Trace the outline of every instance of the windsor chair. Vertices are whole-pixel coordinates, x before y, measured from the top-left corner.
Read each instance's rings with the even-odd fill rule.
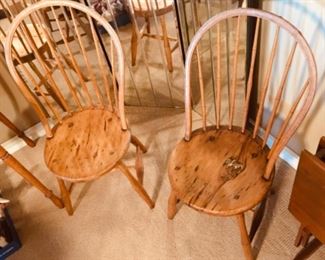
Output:
[[[272,184],[275,170],[275,163],[279,154],[300,125],[311,105],[316,90],[316,66],[310,48],[300,32],[286,20],[269,12],[252,9],[236,9],[220,13],[209,20],[199,29],[193,38],[187,53],[185,68],[185,137],[177,144],[170,157],[168,169],[171,191],[168,203],[168,219],[174,218],[179,200],[197,211],[213,215],[224,216],[235,216],[239,225],[242,245],[244,253],[247,259],[253,259],[251,243],[263,217],[267,194]],[[259,88],[258,109],[253,124],[248,121],[248,116],[254,71],[258,39],[262,25],[275,33],[271,50],[267,56],[265,72]],[[239,88],[239,83],[237,75],[238,69],[239,45],[241,34],[241,25],[246,25],[245,20],[248,16],[256,19],[256,25],[252,51],[252,55],[246,86]],[[206,102],[207,87],[203,81],[207,79],[201,59],[201,41],[209,29],[213,37],[211,43],[214,48],[213,65],[215,69],[215,79],[213,99],[214,103],[213,116],[208,118]],[[225,49],[222,39],[226,39],[222,33],[226,33],[222,26],[227,21],[235,23],[234,43],[233,47],[229,94],[222,81],[222,76],[226,67],[222,65],[222,60],[221,50]],[[192,109],[191,96],[196,85],[192,84],[194,68],[197,72],[199,93],[201,99],[199,107],[202,118],[202,127],[192,131]],[[294,58],[300,54],[306,67],[304,83],[300,81],[297,88],[287,83],[287,78],[297,71],[290,70]],[[285,66],[277,73],[271,77],[276,58],[276,53],[279,46],[287,47]],[[245,213],[258,205],[260,206],[254,213],[250,234],[248,236],[245,220]],[[279,38],[280,28],[282,33],[286,33],[291,41],[279,45]],[[272,146],[267,142],[271,134],[276,137]],[[282,124],[276,132],[274,124],[275,121]],[[208,120],[212,118],[214,123],[208,126]],[[293,93],[287,93],[289,85]],[[285,96],[286,108],[283,107]],[[274,80],[278,75],[279,81]]]
[[[82,4],[71,1],[41,1],[23,10],[13,21],[5,43],[5,52],[7,64],[10,72],[23,94],[35,110],[46,131],[46,139],[44,151],[44,159],[48,168],[57,177],[63,201],[68,213],[73,214],[69,191],[65,185],[65,181],[74,183],[93,180],[116,168],[125,175],[135,190],[152,209],[155,205],[143,188],[143,172],[142,153],[146,152],[146,148],[136,137],[131,134],[126,121],[124,110],[124,59],[120,42],[112,27],[98,13]],[[63,108],[50,96],[46,95],[45,89],[39,85],[33,73],[22,61],[12,41],[17,33],[23,35],[29,52],[33,52],[38,63],[38,68],[46,77],[48,85],[60,100]],[[25,25],[25,21],[33,19],[38,24],[48,43],[52,58],[42,56],[36,46]],[[122,160],[129,147],[130,142],[136,147],[136,172],[138,180],[134,177]],[[109,44],[109,58],[112,64],[107,64],[103,52],[99,45],[99,41],[96,29],[97,24],[101,26],[107,31],[106,39]],[[42,10],[50,10],[58,29],[55,33],[45,26],[45,22],[41,14]],[[84,14],[83,19],[87,19],[92,35],[92,40],[84,33],[83,28],[75,17],[80,13]],[[62,27],[67,23],[73,30],[74,41],[68,41]],[[53,73],[47,66],[48,61],[57,69]],[[60,10],[64,15],[64,21],[59,21],[58,14]],[[64,55],[71,61],[73,69],[66,65],[67,60]],[[36,88],[39,95],[33,95],[31,88]],[[86,75],[90,79],[85,81],[82,75]],[[64,44],[56,44],[60,38]]]
[[[163,41],[164,48],[165,52],[165,56],[168,70],[171,72],[173,71],[172,53],[177,49],[178,45],[178,41],[176,37],[172,37],[168,35],[167,27],[165,17],[165,15],[173,11],[173,0],[153,0],[155,1],[147,0],[130,0],[133,11],[135,17],[142,17],[146,20],[139,30],[139,34],[138,36],[136,25],[136,21],[133,22],[132,28],[131,47],[131,51],[132,65],[134,66],[136,63],[137,54],[138,38],[142,39],[143,37],[147,37]],[[156,34],[151,33],[151,29],[150,18],[154,17],[154,13],[155,13],[161,25],[162,35]],[[171,40],[175,42],[174,46],[170,45]]]
[[[28,64],[37,76],[40,84],[44,84],[47,89],[48,95],[51,95],[62,108],[63,106],[60,101],[60,100],[48,85],[46,79],[35,63],[35,55],[27,50],[26,41],[24,35],[17,33],[13,41],[16,50],[20,57],[22,62]],[[26,29],[33,39],[39,51],[41,56],[51,56],[51,54],[46,37],[42,34],[42,30],[33,18],[26,22]],[[4,11],[9,22],[11,23],[15,16],[30,5],[40,0],[0,0],[0,6]],[[43,26],[45,25],[53,32],[58,31],[54,24],[55,22],[54,18],[49,15],[49,9],[44,9],[41,13],[44,22]],[[82,26],[85,32],[91,36],[89,24],[82,23],[82,21],[79,13],[76,17]],[[67,41],[71,41],[74,39],[70,32],[68,24],[66,22],[64,30]],[[0,27],[0,37],[2,44],[6,37],[6,28]],[[70,60],[64,56],[67,62],[66,63],[70,68],[74,69]],[[47,65],[51,71],[57,69],[48,61]],[[59,20],[63,21],[63,13],[58,14]],[[63,44],[63,40],[58,40],[57,44]],[[38,95],[40,94],[34,89],[35,94]],[[84,79],[88,78],[83,75]]]

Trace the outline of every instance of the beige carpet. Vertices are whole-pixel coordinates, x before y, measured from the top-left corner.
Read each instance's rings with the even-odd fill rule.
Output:
[[[156,207],[152,210],[140,199],[123,176],[118,171],[90,183],[76,185],[73,190],[72,197],[75,213],[71,218],[63,209],[57,209],[35,189],[26,184],[20,177],[4,165],[0,164],[1,179],[0,184],[4,196],[11,199],[10,211],[23,244],[22,248],[9,259],[62,259],[66,260],[83,259],[137,259],[141,260],[150,259],[243,259],[237,225],[233,218],[213,217],[199,213],[185,206],[181,207],[173,221],[167,220],[166,210],[169,187],[166,168],[169,152],[183,133],[183,110],[167,109],[158,109],[128,108],[128,116],[132,130],[149,148],[149,152],[145,155],[145,187],[156,202]],[[267,206],[266,217],[253,243],[255,255],[260,259],[292,259],[298,250],[293,245],[299,222],[288,212],[287,207],[295,172],[285,162],[279,162],[272,195]],[[57,193],[56,181],[44,166],[42,150],[44,139],[40,139],[36,148],[25,147],[15,154],[30,170]],[[309,259],[325,259],[325,247],[323,247]],[[133,163],[134,151],[132,148],[126,156],[127,165]],[[252,220],[249,214],[247,221]]]

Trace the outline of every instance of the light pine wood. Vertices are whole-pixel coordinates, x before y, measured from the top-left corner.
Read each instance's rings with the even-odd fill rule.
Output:
[[[26,182],[33,186],[37,189],[44,194],[44,196],[50,199],[53,203],[53,204],[59,208],[63,208],[62,201],[50,190],[42,183],[38,179],[32,175],[32,173],[25,168],[17,159],[10,154],[0,145],[0,159],[7,165],[15,171],[20,175],[21,175]],[[29,147],[33,147],[37,144],[25,135],[24,132],[17,128],[4,114],[0,112],[0,121],[13,131],[16,135],[24,140]]]
[[[240,231],[241,238],[241,242],[243,249],[244,254],[246,259],[251,260],[255,259],[254,258],[253,256],[249,238],[246,227],[244,214],[241,214],[236,216]]]
[[[33,140],[26,136],[24,132],[17,128],[1,111],[0,113],[0,122],[1,122],[9,128],[19,137],[24,140],[26,144],[27,144],[31,147],[34,147],[36,144]]]
[[[111,170],[127,151],[130,141],[130,131],[121,130],[120,121],[117,115],[107,110],[101,109],[91,109],[77,112],[71,117],[67,117],[63,119],[61,124],[56,126],[53,130],[54,137],[46,140],[44,154],[45,162],[50,170],[58,177],[70,181],[84,181],[94,179]]]
[[[242,134],[238,127],[233,127],[233,131],[226,130],[224,126],[216,132],[214,127],[205,131],[201,129],[194,131],[190,142],[180,141],[171,155],[168,170],[172,188],[178,198],[185,203],[195,209],[209,214],[226,216],[231,215],[235,215],[252,208],[258,204],[264,197],[272,184],[272,178],[268,182],[262,178],[266,168],[268,148],[262,148],[262,141],[251,138],[248,132]]]
[[[73,183],[93,180],[110,171],[117,168],[125,175],[136,191],[152,209],[155,205],[142,186],[144,170],[142,155],[146,151],[146,147],[133,135],[132,138],[126,122],[124,107],[124,59],[121,44],[116,33],[106,20],[93,10],[84,5],[71,1],[41,1],[21,11],[12,22],[5,45],[5,52],[9,70],[22,92],[35,109],[46,129],[46,137],[44,152],[44,159],[47,166],[57,179],[61,193],[61,197],[69,215],[73,215],[73,209],[70,197],[70,192],[66,186],[65,181]],[[12,41],[18,32],[22,36],[26,47],[25,51],[33,54],[43,76],[40,83],[32,71],[25,66]],[[98,37],[95,25],[100,25],[109,33],[111,50],[110,54],[111,68],[103,59],[102,50],[98,44]],[[43,55],[33,39],[25,25],[25,20],[31,19],[48,46],[47,54]],[[134,144],[136,151],[135,167],[138,180],[133,177],[122,161],[123,157],[127,151],[130,143]],[[43,15],[45,11],[52,16],[51,24],[55,23],[57,28],[54,35],[53,30],[45,26],[40,26],[48,23]],[[42,86],[46,85],[52,89],[60,101],[64,109],[58,105]],[[54,126],[50,128],[48,120],[50,116],[54,119]],[[36,96],[31,93],[30,85],[35,87]],[[66,35],[71,33],[73,40]],[[110,97],[113,92],[114,98]]]
[[[231,130],[232,129],[233,121],[235,107],[235,103],[237,84],[237,75],[238,55],[239,48],[240,28],[240,17],[242,16],[238,16],[237,19],[236,32],[235,49],[233,65],[232,85],[231,86],[231,100],[229,114],[229,124],[228,128]]]
[[[167,215],[169,219],[173,219],[176,213],[176,207],[178,200],[174,191],[172,190],[170,193],[170,195],[168,201],[168,210]]]
[[[185,65],[185,136],[175,147],[170,157],[168,169],[171,191],[168,203],[168,217],[173,218],[176,213],[176,207],[177,199],[191,207],[201,212],[213,215],[228,216],[236,216],[240,230],[243,249],[246,259],[253,259],[250,242],[254,237],[261,223],[264,213],[267,194],[272,184],[275,170],[275,163],[279,154],[301,123],[310,107],[315,94],[317,78],[316,65],[309,46],[298,29],[281,17],[268,12],[247,8],[242,8],[227,11],[217,14],[200,27],[194,36],[188,49]],[[216,42],[216,54],[212,58],[216,58],[216,83],[214,87],[215,123],[206,128],[205,123],[208,117],[205,110],[205,93],[207,86],[199,79],[203,77],[198,47],[204,44],[203,35],[213,32],[216,26],[216,34],[211,40]],[[266,69],[262,79],[259,95],[259,105],[255,121],[247,123],[248,113],[250,109],[250,98],[252,92],[258,42],[260,29],[270,25],[275,29],[273,44],[265,62]],[[306,77],[301,81],[306,83],[293,87],[297,90],[287,112],[281,119],[282,124],[272,146],[268,147],[266,143],[277,118],[280,108],[283,104],[283,97],[287,86],[286,82],[297,48],[305,59]],[[257,19],[252,49],[251,61],[248,72],[248,80],[244,90],[238,88],[244,88],[237,78],[237,64],[239,60],[240,23],[252,17]],[[221,63],[221,33],[228,33],[221,30],[221,25],[230,21],[237,21],[233,45],[234,49],[232,53],[233,61],[228,98],[223,96],[220,76],[225,67]],[[281,44],[279,34],[280,30],[292,38],[286,63],[283,72],[272,75],[277,59],[277,49]],[[192,112],[191,91],[192,87],[200,88],[199,94],[201,99],[200,110],[203,127],[192,131]],[[244,213],[261,204],[254,215],[250,235],[248,235],[244,217]],[[228,113],[230,121],[221,123],[221,102]],[[198,74],[199,86],[193,86],[192,75],[194,71]],[[278,86],[270,88],[271,82],[275,77],[279,78]],[[268,103],[272,104],[269,119],[265,113]],[[244,94],[244,102],[237,102],[239,93]],[[191,70],[196,61],[194,57],[198,57],[198,69]],[[260,130],[266,124],[265,134],[261,135]],[[241,120],[234,120],[235,115]],[[204,80],[209,83],[209,78]]]
[[[168,72],[173,72],[173,67],[172,54],[178,46],[178,42],[177,38],[172,37],[168,35],[167,27],[165,19],[165,15],[173,11],[173,0],[167,0],[166,1],[160,0],[130,0],[133,12],[136,17],[143,17],[145,20],[145,22],[139,30],[139,36],[137,33],[137,28],[136,21],[137,20],[133,21],[131,43],[131,62],[133,66],[136,65],[137,49],[138,44],[138,40],[140,40],[144,37],[147,37],[163,41],[164,50]],[[151,33],[150,26],[150,19],[154,16],[154,12],[159,19],[162,32],[162,35],[156,34]],[[175,43],[173,47],[169,46],[171,41],[174,41]]]
[[[29,171],[14,157],[7,152],[1,145],[0,148],[0,159],[7,165],[20,175],[26,182],[34,187],[44,194],[44,196],[52,201],[54,205],[58,207],[59,208],[63,208],[63,205],[61,200],[50,190],[42,183]]]

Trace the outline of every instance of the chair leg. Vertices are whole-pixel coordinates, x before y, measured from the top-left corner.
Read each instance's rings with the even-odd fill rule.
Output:
[[[250,241],[253,241],[255,235],[258,229],[259,228],[263,218],[265,212],[266,204],[268,196],[266,196],[260,204],[258,208],[254,213],[254,215],[252,223],[249,234],[249,237]]]
[[[254,259],[253,256],[250,241],[247,231],[245,221],[244,213],[241,214],[236,216],[240,230],[241,238],[241,242],[245,257],[245,258],[250,260]]]
[[[136,160],[135,165],[137,177],[140,184],[143,185],[143,179],[144,169],[142,157],[142,151],[140,147],[138,145],[136,148]]]
[[[294,260],[300,260],[307,259],[309,257],[323,245],[317,238],[315,238],[310,242],[301,250],[300,250],[294,258]]]
[[[73,209],[71,203],[70,194],[65,185],[64,181],[61,179],[57,178],[58,183],[60,188],[61,194],[62,199],[65,206],[67,212],[70,216],[73,215]]]
[[[135,146],[137,147],[138,145],[144,154],[145,153],[147,152],[147,148],[142,143],[136,136],[132,135],[131,138],[131,143]]]
[[[295,240],[295,245],[296,247],[301,246],[299,245],[305,246],[307,245],[312,234],[310,232],[305,226],[301,225],[299,229],[298,233]]]
[[[166,25],[165,18],[166,17],[162,16],[160,17],[160,21],[162,29],[163,39],[165,51],[166,61],[167,61],[167,65],[169,72],[172,72],[173,70],[172,58],[172,54],[168,37],[167,29]]]
[[[134,189],[139,195],[148,205],[151,209],[154,208],[155,204],[154,203],[149,196],[143,187],[132,175],[127,167],[124,163],[120,161],[117,165],[116,167],[126,176],[133,187]]]
[[[145,17],[146,27],[147,33],[150,34],[151,33],[150,18],[149,17]]]
[[[134,66],[136,64],[137,52],[138,38],[136,30],[135,24],[133,24],[132,27],[131,45],[131,58],[132,66]]]
[[[168,212],[167,214],[169,219],[173,219],[176,213],[176,207],[178,200],[174,191],[172,189],[168,200]]]

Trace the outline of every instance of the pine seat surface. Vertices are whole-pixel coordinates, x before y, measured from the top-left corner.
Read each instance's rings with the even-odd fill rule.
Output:
[[[64,118],[62,123],[55,126],[53,130],[54,134],[53,138],[47,138],[45,145],[45,162],[50,170],[59,177],[71,181],[82,181],[94,179],[111,170],[127,151],[130,141],[131,135],[129,131],[122,131],[120,120],[116,114],[106,110],[96,109],[90,109],[75,113],[71,116]]]
[[[178,199],[197,210],[216,215],[234,215],[245,211],[254,207],[262,200],[272,184],[273,175],[267,182],[263,177],[267,162],[268,147],[262,148],[261,141],[259,138],[253,139],[248,132],[242,133],[238,128],[230,130],[223,128],[218,130],[209,128],[206,132],[200,129],[193,132],[190,141],[183,140],[178,143],[171,155],[169,163],[169,178],[173,189]]]

